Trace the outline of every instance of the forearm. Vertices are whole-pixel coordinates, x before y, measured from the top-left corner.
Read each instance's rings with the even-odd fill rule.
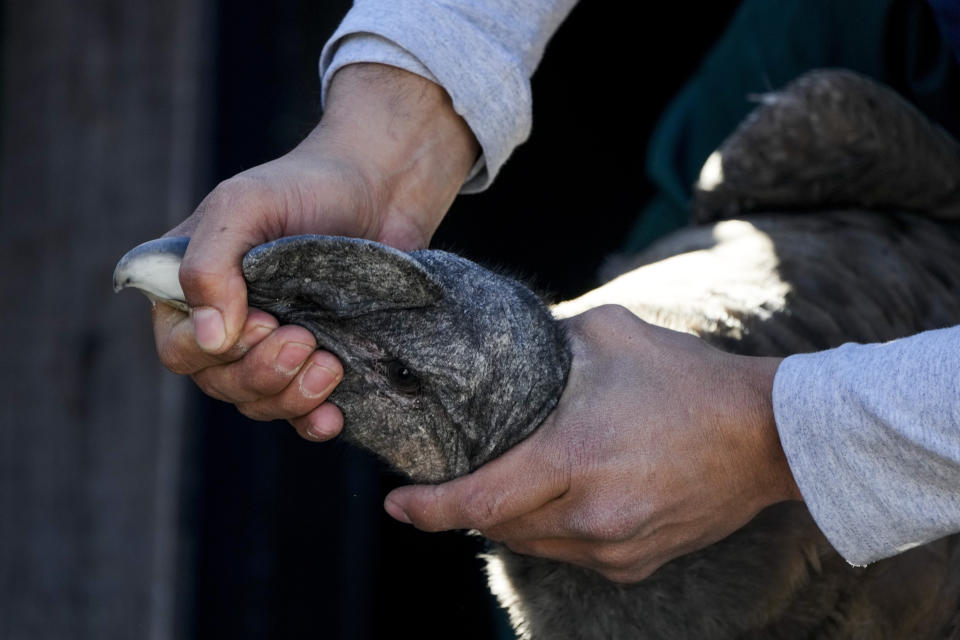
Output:
[[[342,68],[332,80],[325,112],[320,124],[292,154],[328,158],[332,155],[349,171],[359,173],[370,201],[364,209],[378,214],[365,222],[368,228],[352,230],[353,234],[382,240],[401,248],[410,249],[425,245],[458,192],[478,153],[477,141],[463,119],[454,111],[448,94],[435,83],[400,69],[376,64],[357,64]]]
[[[879,345],[849,345],[826,352],[787,358],[777,372],[773,396],[778,428],[793,474],[817,523],[837,550],[852,564],[865,564],[960,530],[960,326]]]
[[[329,80],[345,65],[361,62],[378,62],[406,69],[443,85],[452,98],[454,108],[467,122],[481,145],[483,154],[463,191],[479,191],[490,182],[513,149],[529,136],[532,105],[529,80],[540,60],[547,42],[574,5],[576,0],[496,0],[426,3],[403,0],[368,0],[356,2],[324,49],[320,63],[325,95],[329,100]]]

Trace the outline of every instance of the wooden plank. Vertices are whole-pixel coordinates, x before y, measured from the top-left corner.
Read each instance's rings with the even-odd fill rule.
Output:
[[[179,636],[175,613],[181,535],[176,521],[181,452],[186,423],[184,382],[163,371],[154,355],[146,302],[133,295],[114,296],[109,285],[113,263],[128,247],[162,232],[190,211],[205,183],[209,153],[197,144],[208,117],[204,80],[211,32],[205,2],[182,0],[161,3],[121,0],[62,2],[37,0],[5,3],[0,183],[0,280],[2,343],[0,434],[0,638],[166,638]]]

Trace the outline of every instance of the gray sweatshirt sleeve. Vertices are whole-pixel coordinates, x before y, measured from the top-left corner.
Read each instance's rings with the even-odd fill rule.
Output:
[[[441,84],[450,95],[455,109],[469,125],[481,146],[482,154],[461,191],[470,193],[486,188],[515,147],[524,142],[530,133],[532,107],[530,79],[543,54],[547,42],[575,4],[576,0],[357,0],[321,53],[320,66],[324,98],[332,75],[345,65],[360,62],[376,62],[402,68]]]
[[[788,357],[782,362],[775,377],[773,398],[776,423],[792,472],[815,521],[839,553],[851,564],[864,565],[960,530],[960,325],[882,344],[868,345],[848,344],[830,351]]]

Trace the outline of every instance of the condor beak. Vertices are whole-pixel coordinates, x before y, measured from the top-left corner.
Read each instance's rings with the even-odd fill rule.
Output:
[[[189,242],[189,237],[170,237],[152,240],[137,246],[120,258],[113,275],[113,287],[116,292],[129,287],[138,289],[154,302],[159,302],[186,312],[188,308],[183,291],[179,282],[179,267]]]

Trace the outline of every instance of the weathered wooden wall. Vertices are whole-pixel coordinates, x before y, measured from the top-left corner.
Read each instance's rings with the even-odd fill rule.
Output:
[[[134,295],[114,296],[110,288],[112,265],[127,248],[168,228],[192,209],[208,168],[204,131],[209,116],[206,82],[211,38],[206,1],[86,0],[15,0],[4,3],[0,184],[0,395],[0,639],[119,638],[180,638],[176,611],[183,547],[176,505],[185,422],[184,382],[162,370],[153,352],[146,301]]]

